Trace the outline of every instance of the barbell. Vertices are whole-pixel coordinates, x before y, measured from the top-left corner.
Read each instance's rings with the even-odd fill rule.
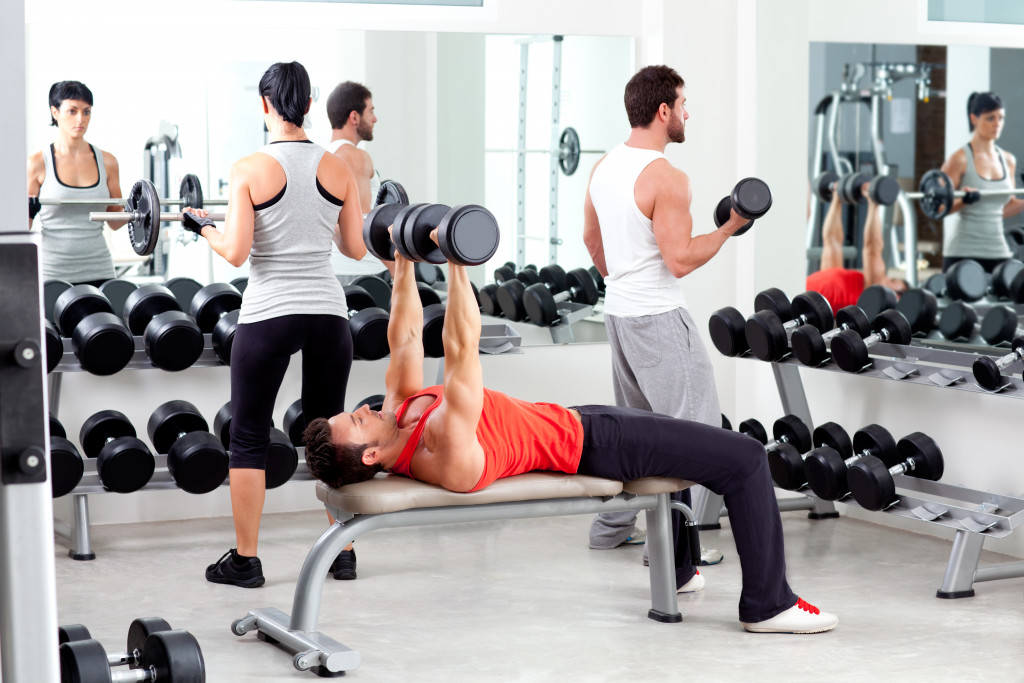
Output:
[[[581,149],[579,135],[573,127],[566,127],[562,132],[559,139],[558,149],[548,149],[508,148],[487,150],[494,152],[507,152],[519,154],[551,154],[557,156],[559,160],[559,166],[565,176],[570,176],[575,173],[579,165],[580,155],[584,153],[593,154],[604,154],[605,150],[587,150]]]
[[[196,208],[219,205],[225,206],[229,203],[227,199],[203,199],[203,195],[200,180],[193,174],[186,174],[179,185],[179,198],[160,198],[161,205],[174,205],[189,206]],[[85,205],[108,206],[119,205],[124,206],[127,198],[38,198],[38,204],[42,206]],[[116,218],[110,220],[120,220]]]
[[[919,184],[918,192],[906,193],[907,198],[919,201],[923,213],[931,219],[943,219],[949,212],[955,199],[965,197],[966,191],[956,190],[951,178],[940,169],[933,169],[924,174]],[[1024,188],[1011,188],[999,190],[976,190],[981,197],[994,196],[1011,196],[1024,193]]]

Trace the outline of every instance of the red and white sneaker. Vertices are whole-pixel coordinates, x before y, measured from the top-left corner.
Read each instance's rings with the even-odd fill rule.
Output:
[[[746,631],[761,633],[783,633],[804,634],[824,632],[833,629],[838,623],[838,616],[823,611],[798,597],[797,603],[792,607],[767,620],[753,623],[740,622]]]
[[[703,590],[705,585],[705,579],[698,570],[695,572],[694,576],[681,587],[677,589],[677,593],[681,594],[688,593],[694,593]]]

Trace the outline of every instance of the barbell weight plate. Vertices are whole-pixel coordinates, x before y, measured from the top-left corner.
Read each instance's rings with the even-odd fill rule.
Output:
[[[935,294],[924,288],[913,288],[906,291],[900,298],[897,304],[897,309],[907,320],[911,327],[912,333],[922,333],[926,334],[933,328],[938,312],[938,302]]]
[[[880,175],[875,177],[870,181],[869,191],[869,195],[875,203],[887,206],[893,205],[896,201],[900,192],[900,188],[898,182],[890,176]]]
[[[954,193],[955,189],[952,181],[946,173],[939,169],[931,169],[922,176],[918,189],[921,196],[918,202],[922,212],[928,217],[937,220],[944,218],[949,213],[954,201]]]
[[[179,188],[179,198],[182,203],[181,208],[190,207],[194,209],[199,209],[203,208],[204,198],[200,180],[195,174],[186,174],[182,179]]]
[[[102,645],[96,640],[89,639],[65,642],[59,646],[59,657],[62,682],[71,683],[106,683],[112,681],[112,673],[107,659],[107,655]]]
[[[767,310],[773,313],[781,320],[789,320],[793,319],[792,306],[790,301],[786,294],[777,288],[769,288],[759,293],[755,296],[754,307],[755,312],[763,311]]]
[[[819,200],[825,203],[830,203],[833,197],[834,192],[832,185],[838,181],[839,177],[835,171],[828,170],[820,173],[813,179],[811,187],[812,191]]]
[[[986,276],[986,272],[980,263],[972,259],[966,259],[955,263],[945,271],[945,278],[948,295],[953,299],[971,302],[979,300],[984,296],[988,286],[988,280]]]
[[[895,465],[897,456],[896,441],[888,430],[877,424],[870,424],[854,433],[853,446],[854,452],[858,454],[868,451],[888,466]]]
[[[738,426],[737,431],[757,441],[762,444],[767,444],[768,440],[768,436],[767,431],[764,427],[758,420],[752,418],[742,421]]]
[[[388,179],[381,182],[380,187],[375,198],[375,206],[390,204],[409,205],[409,199],[405,188],[397,181]]]
[[[61,436],[51,434],[50,441],[51,491],[53,498],[60,497],[69,493],[80,483],[84,474],[84,461],[81,455],[71,442]],[[90,636],[86,635],[85,640]]]
[[[812,437],[812,445],[817,448],[826,446],[841,454],[845,458],[850,457],[853,453],[852,443],[847,431],[835,422],[828,422],[822,424],[815,428]],[[803,451],[810,450],[810,444],[807,449]]]
[[[857,301],[857,306],[863,310],[865,314],[870,320],[873,320],[883,311],[894,309],[898,302],[897,296],[893,290],[883,285],[871,285],[863,290]]]
[[[386,310],[390,309],[390,303],[392,290],[390,285],[383,279],[374,275],[363,275],[352,280],[351,284],[361,287],[371,294],[374,300],[375,306]]]
[[[559,165],[564,175],[571,176],[575,173],[579,165],[581,150],[579,137],[577,131],[572,127],[566,127],[562,132],[559,139]]]
[[[147,639],[142,650],[142,669],[152,668],[156,673],[155,681],[167,681],[171,683],[203,683],[206,679],[205,662],[198,642],[193,635],[183,630],[172,630],[151,634]]]
[[[770,189],[763,180],[753,177],[741,179],[734,187],[731,196],[732,205],[738,215],[751,221],[758,219],[765,215],[772,206],[772,197]],[[741,230],[745,231],[750,228],[748,223]],[[736,234],[742,234],[738,230]]]
[[[804,453],[812,449],[813,444],[811,431],[801,419],[794,415],[790,414],[782,417],[776,420],[773,425],[773,436],[776,441],[781,440],[784,435],[787,439],[787,443],[791,444],[797,449],[799,453]]]
[[[440,302],[423,307],[423,317],[422,342],[425,356],[431,358],[443,358],[444,350],[442,334],[446,307]]]
[[[147,424],[147,432],[151,442],[158,453],[164,454],[168,452],[177,439],[179,433],[208,432],[208,424],[196,407],[187,401],[179,400],[171,400],[157,407],[151,415]]]
[[[408,204],[390,203],[375,206],[364,218],[363,231],[363,240],[369,252],[377,258],[383,261],[394,261],[395,246],[388,233],[388,228],[394,223],[396,218],[405,208]]]
[[[497,250],[500,242],[500,230],[495,216],[485,207],[477,205],[462,205],[454,207],[448,211],[438,225],[438,238],[440,250],[448,261],[466,266],[479,265],[487,262]]]
[[[741,355],[749,350],[745,335],[745,320],[739,311],[731,307],[727,307],[714,312],[709,320],[709,332],[715,347],[722,354],[729,357],[733,357]]]
[[[295,447],[291,442],[289,436],[281,430],[272,427],[271,432],[265,469],[265,488],[270,489],[276,488],[287,482],[294,474],[298,465],[298,455]]]
[[[128,221],[128,231],[133,250],[138,254],[145,256],[153,253],[159,238],[160,217],[161,209],[158,194],[152,182],[143,179],[138,181],[134,184],[125,201],[125,212],[136,214],[134,219]]]
[[[832,329],[834,325],[834,317],[831,305],[825,297],[816,291],[808,291],[794,297],[792,304],[793,314],[806,317],[806,322],[813,325],[823,333]],[[805,452],[810,449],[805,449],[800,452]]]
[[[99,288],[100,292],[108,299],[115,314],[123,315],[126,301],[131,294],[140,287],[131,281],[120,279],[112,279],[103,283]]]

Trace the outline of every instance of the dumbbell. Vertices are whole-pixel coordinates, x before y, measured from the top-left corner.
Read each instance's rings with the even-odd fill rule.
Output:
[[[239,293],[244,295],[244,292],[247,287],[249,277],[243,276],[232,279],[229,283],[239,291]]]
[[[773,440],[769,440],[767,432],[761,423],[753,418],[745,420],[738,425],[737,431],[756,440],[765,446],[766,450],[770,452],[784,445],[792,446],[799,452],[809,451],[812,446],[812,432],[799,417],[790,414],[777,419],[773,424]]]
[[[719,352],[728,357],[736,357],[744,355],[749,352],[750,348],[745,335],[745,320],[742,314],[736,309],[732,307],[725,307],[714,312],[709,321],[709,331],[714,345]]]
[[[154,633],[168,632],[173,630],[167,621],[159,617],[135,618],[129,627],[125,652],[111,653],[107,655],[108,666],[117,666],[128,665],[132,670],[141,667],[142,653],[147,638]],[[71,624],[58,626],[58,646],[65,643],[92,640],[92,636],[86,626],[79,624]]]
[[[272,489],[282,485],[290,479],[297,469],[298,461],[298,453],[286,433],[274,427],[273,421],[271,421],[265,471],[265,489]],[[226,450],[230,451],[230,429],[232,417],[231,402],[227,401],[216,413],[214,421],[214,435],[218,437],[221,443]]]
[[[722,428],[728,430],[732,431],[732,425],[729,419],[723,414],[721,414],[721,419],[722,423],[721,424]]]
[[[786,299],[785,305],[777,309],[784,311],[789,308],[789,318],[784,318],[774,313],[774,307],[758,310],[745,322],[745,337],[754,356],[765,361],[778,361],[785,357],[789,350],[789,335],[800,325],[810,325],[823,333],[833,328],[834,321],[833,312],[828,301],[819,292],[807,291],[794,297],[791,303]]]
[[[1024,277],[1018,278],[1024,271],[1024,262],[1013,257],[1000,262],[993,270],[989,287],[989,294],[996,299],[1011,299],[1018,303],[1023,293],[1021,290],[1024,285]]]
[[[134,355],[135,343],[131,333],[119,317],[114,312],[109,302],[96,287],[89,285],[76,285],[63,292],[57,299],[54,306],[55,322],[62,336],[71,338],[73,351],[84,369],[93,374],[104,376],[113,374],[124,368]]]
[[[1024,335],[1024,329],[1020,324],[1020,320],[1015,309],[1005,305],[995,305],[983,317],[980,330],[981,335],[985,342],[993,346],[1010,342],[1015,338]]]
[[[482,286],[478,293],[478,301],[481,311],[486,315],[496,317],[502,315],[501,309],[497,299],[498,285],[492,283]]]
[[[428,306],[441,303],[441,299],[439,291],[422,282],[417,282],[417,289],[421,304],[424,308]]]
[[[140,286],[135,283],[127,280],[119,279],[111,279],[101,284],[99,289],[110,302],[113,309],[116,313],[120,313],[124,311],[126,299]]]
[[[493,214],[484,207],[477,205],[466,205],[451,207],[441,204],[411,204],[404,207],[394,218],[391,238],[395,246],[395,250],[408,260],[440,264],[451,262],[467,266],[483,264],[491,258],[498,248],[500,233],[497,221]],[[430,233],[437,228],[437,244],[431,239]]]
[[[519,272],[515,272],[515,264],[511,262],[507,262],[493,272],[495,283],[499,285],[509,280],[516,279],[522,281],[524,285],[534,284],[541,281],[537,267],[532,264],[528,264]]]
[[[587,269],[596,283],[598,291],[602,297],[605,293],[605,284],[604,279],[600,272],[596,266],[591,266]]]
[[[45,319],[52,323],[56,323],[54,316],[54,307],[59,296],[72,287],[72,283],[62,280],[54,280],[45,280],[43,284],[44,314]]]
[[[854,171],[840,177],[837,182],[837,191],[841,199],[847,203],[857,203],[863,198],[862,187],[864,183],[869,183],[869,196],[876,203],[884,205],[893,205],[898,198],[900,191],[899,183],[893,178],[885,175],[877,175],[873,177],[866,174]]]
[[[51,487],[52,497],[56,498],[70,493],[81,481],[84,474],[84,461],[80,453],[66,437],[66,432],[63,425],[51,414],[49,420],[50,443]]]
[[[869,455],[852,464],[847,473],[848,483],[852,494],[857,503],[866,509],[877,511],[888,507],[898,501],[894,476],[904,474],[917,478],[936,481],[942,478],[944,463],[941,451],[932,438],[920,432],[915,432],[901,439],[897,445],[898,463],[888,467],[881,459]]]
[[[872,285],[864,289],[858,299],[856,305],[863,310],[869,320],[874,320],[882,311],[895,309],[898,304],[898,295],[891,289],[882,285]]]
[[[833,186],[839,179],[838,174],[832,170],[828,170],[822,172],[815,176],[811,183],[811,189],[814,195],[821,201],[827,204],[832,201],[834,191]]]
[[[566,273],[557,265],[542,267],[542,282],[530,285],[522,293],[524,307],[528,318],[534,325],[551,326],[560,320],[556,303],[569,300],[575,303],[593,306],[598,302],[599,296],[596,283],[588,271],[583,268],[575,268]]]
[[[387,335],[389,316],[387,311],[376,306],[374,298],[366,289],[356,285],[346,285],[344,289],[349,312],[349,326],[353,344],[353,355],[357,358],[367,360],[377,360],[388,355],[389,347]]]
[[[227,283],[214,283],[201,288],[190,300],[189,311],[203,333],[211,334],[213,350],[223,364],[230,365],[231,350],[242,303],[242,295],[236,288]]]
[[[371,410],[379,412],[383,410],[383,406],[386,396],[383,394],[375,394],[367,397],[358,402],[350,412],[355,412],[365,405]]]
[[[291,443],[297,447],[303,446],[302,436],[308,423],[302,409],[302,400],[298,399],[288,406],[284,414],[282,424],[285,432],[288,436]]]
[[[869,364],[868,350],[883,342],[898,344],[909,344],[912,336],[911,329],[905,318],[897,310],[888,310],[880,313],[872,323],[872,333],[862,338],[853,330],[840,331],[833,339],[830,348],[832,357],[840,368],[847,372],[859,372]]]
[[[386,310],[390,310],[392,289],[390,284],[381,277],[374,275],[365,275],[354,278],[350,284],[361,287],[369,293],[373,298],[375,306]]]
[[[976,310],[970,305],[961,301],[953,301],[948,304],[939,317],[939,331],[947,340],[969,340],[981,330]]]
[[[786,445],[768,453],[769,470],[776,486],[788,490],[798,490],[807,486],[806,459],[815,452],[810,446],[805,450]],[[852,444],[849,436],[841,426],[833,422],[827,422],[815,428],[813,435],[813,445],[816,450],[826,447],[845,456],[852,454]]]
[[[393,261],[395,257],[395,245],[388,231],[398,215],[408,204],[404,203],[386,203],[374,207],[364,218],[363,231],[363,240],[369,252],[378,259],[385,261]]]
[[[139,287],[127,296],[123,310],[123,317],[130,331],[135,335],[142,335],[147,354],[154,366],[167,371],[179,371],[188,368],[198,360],[204,348],[203,332],[192,317],[182,311],[174,294],[163,285],[152,284]]]
[[[111,671],[108,656],[102,645],[96,640],[71,641],[60,645],[59,655],[62,681],[89,683],[95,682],[124,683],[131,681],[150,681],[162,683],[192,683],[206,680],[205,662],[198,641],[188,632],[181,629],[154,633],[147,638],[140,652],[138,667],[127,671]]]
[[[425,262],[418,262],[414,264],[413,271],[416,281],[426,285],[432,287],[439,282],[444,282],[444,275],[439,265]]]
[[[104,410],[93,415],[84,422],[80,431],[80,442],[87,457],[96,459],[99,478],[106,490],[121,493],[129,493],[139,490],[149,482],[155,470],[155,459],[149,447],[137,437],[135,428],[124,414],[115,410]]]
[[[961,300],[971,302],[979,300],[984,297],[988,289],[988,278],[985,270],[978,262],[970,259],[966,259],[955,263],[944,273],[938,273],[928,278],[925,283],[925,288],[930,290],[938,297],[945,297],[955,300]]]
[[[932,291],[925,288],[909,288],[899,299],[896,308],[907,320],[913,335],[926,335],[939,325],[941,316],[938,311],[938,299]]]
[[[424,307],[423,312],[423,326],[421,338],[424,350],[424,356],[432,358],[440,358],[444,357],[443,334],[443,329],[446,306],[441,303],[435,303]]]
[[[763,181],[757,178],[750,177],[740,180],[735,186],[731,194],[723,197],[716,206],[714,213],[714,222],[719,228],[729,220],[731,210],[735,209],[737,215],[749,221],[734,232],[733,236],[742,235],[752,227],[755,220],[766,214],[772,205],[772,197],[769,186]]]
[[[149,418],[147,429],[151,442],[158,453],[166,453],[168,471],[178,487],[190,493],[200,494],[210,492],[222,484],[228,475],[228,453],[217,438],[208,431],[208,424],[193,404],[180,400],[172,400],[158,406]]]
[[[804,461],[804,471],[808,484],[815,495],[824,500],[835,501],[848,496],[850,492],[847,478],[848,468],[854,463],[867,456],[876,457],[888,466],[895,465],[897,455],[896,442],[887,429],[875,424],[871,424],[855,432],[851,450],[842,451],[830,446],[821,446],[809,453]]]
[[[194,297],[204,286],[194,279],[186,277],[176,277],[168,280],[163,284],[174,294],[182,311],[190,311]]]
[[[861,337],[867,336],[871,331],[870,321],[861,308],[852,305],[843,308],[836,312],[835,318],[836,328],[826,331],[824,334],[812,325],[802,325],[793,330],[789,340],[792,353],[802,364],[814,367],[822,364],[829,359],[829,349],[832,340],[840,331],[851,330]]]
[[[987,356],[978,356],[973,364],[972,369],[977,384],[988,391],[996,391],[1006,384],[1006,379],[1001,375],[1002,371],[1017,361],[1024,357],[1024,336],[1018,336],[1011,341],[1011,352],[997,359]]]
[[[47,373],[51,372],[55,369],[62,359],[64,350],[63,343],[63,339],[58,329],[51,321],[43,319],[46,351],[46,361]]]

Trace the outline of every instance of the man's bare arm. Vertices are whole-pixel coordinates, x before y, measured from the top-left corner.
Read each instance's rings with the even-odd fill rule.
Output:
[[[601,158],[592,169],[584,204],[584,221],[583,240],[595,266],[603,277],[608,275],[603,245],[603,241],[599,219],[590,194],[590,186],[594,173],[604,157]]]
[[[831,201],[822,225],[822,252],[819,269],[837,268],[843,266],[843,257],[842,253],[844,238],[841,201],[837,188],[834,187]]]
[[[408,397],[423,389],[423,365],[424,355],[422,339],[423,309],[416,282],[413,263],[396,253],[390,315],[388,327],[388,340],[390,351],[390,358],[385,377],[386,396],[384,408],[385,412],[394,412]]]

